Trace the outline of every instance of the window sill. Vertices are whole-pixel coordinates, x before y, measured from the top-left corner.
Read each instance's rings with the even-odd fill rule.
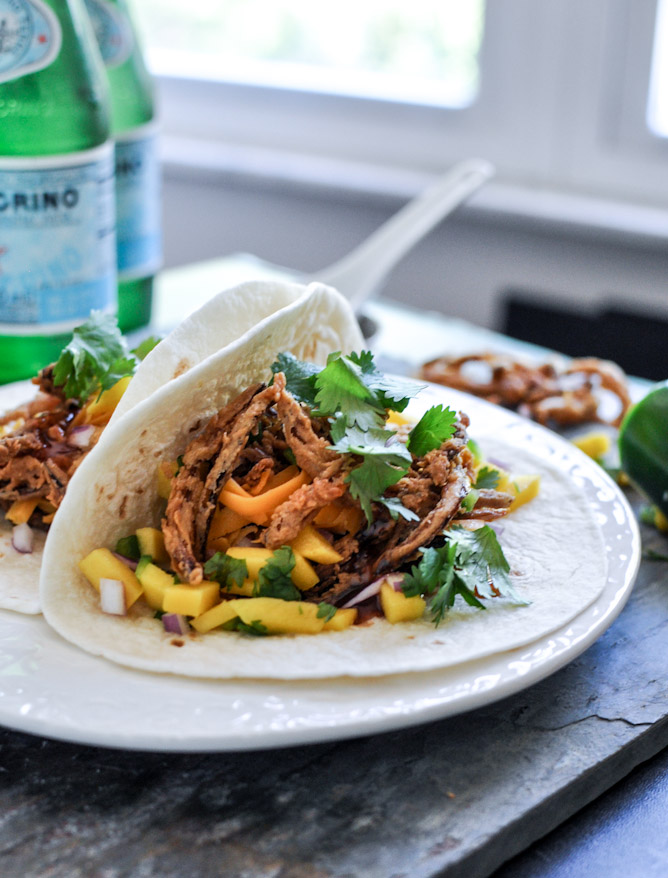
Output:
[[[167,179],[189,180],[198,183],[232,183],[255,189],[299,191],[317,197],[353,201],[363,199],[391,204],[395,210],[399,203],[415,196],[436,179],[434,174],[394,167],[389,167],[243,145],[214,143],[192,138],[163,136],[161,147],[164,172]],[[664,248],[668,240],[668,209],[633,202],[605,198],[585,192],[558,190],[497,178],[476,193],[461,212],[469,220],[511,224],[551,234],[575,235],[623,242],[637,247]]]

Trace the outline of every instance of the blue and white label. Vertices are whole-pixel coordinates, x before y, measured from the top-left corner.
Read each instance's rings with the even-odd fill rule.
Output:
[[[111,311],[116,308],[116,267],[115,260],[113,147],[110,143],[99,148],[65,157],[21,159],[0,158],[0,334],[44,334],[67,331],[86,319],[92,309]]]
[[[131,55],[134,45],[133,31],[128,17],[123,10],[106,0],[85,0],[85,4],[89,14],[105,66],[111,68],[118,66],[126,61]]]
[[[153,275],[160,267],[162,256],[161,218],[160,211],[160,175],[156,127],[152,123],[119,136],[116,142],[116,227],[119,280],[127,280]]]
[[[59,21],[51,9],[41,0],[0,0],[0,84],[40,70],[51,64],[59,54],[62,42],[62,33]]]

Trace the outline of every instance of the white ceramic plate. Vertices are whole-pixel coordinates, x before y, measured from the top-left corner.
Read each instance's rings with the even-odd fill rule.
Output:
[[[150,750],[215,751],[277,747],[370,734],[446,717],[490,703],[532,685],[571,661],[602,634],[620,612],[631,591],[640,559],[640,540],[634,517],[623,495],[599,467],[563,439],[506,411],[445,388],[429,387],[425,405],[441,402],[467,410],[473,425],[484,423],[486,433],[496,433],[556,465],[584,490],[587,504],[603,535],[608,573],[605,589],[595,601],[567,625],[525,647],[444,670],[376,678],[299,681],[209,681],[154,675],[125,669],[79,651],[50,630],[42,618],[0,612],[0,724],[18,730],[85,744]],[[0,390],[0,411],[5,407],[4,391]]]

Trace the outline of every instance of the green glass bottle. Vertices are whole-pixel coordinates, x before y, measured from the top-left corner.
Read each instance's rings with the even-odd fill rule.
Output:
[[[0,0],[0,383],[30,376],[55,358],[71,336],[72,328],[87,318],[92,308],[113,312],[116,306],[113,164],[108,87],[100,55],[82,0]]]
[[[150,318],[154,275],[161,261],[160,185],[153,82],[146,68],[129,8],[125,0],[85,0],[102,54],[110,85],[112,120],[112,134],[116,144],[116,188],[119,324],[124,332],[147,324]]]

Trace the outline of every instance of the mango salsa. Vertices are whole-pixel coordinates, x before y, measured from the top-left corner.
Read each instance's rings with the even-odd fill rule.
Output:
[[[266,628],[268,634],[316,634],[323,630],[325,623],[324,617],[318,617],[318,604],[299,601],[284,601],[276,598],[261,597],[235,601],[237,614],[244,624],[251,626],[255,624],[259,624]]]
[[[380,596],[381,606],[386,619],[392,624],[421,618],[426,608],[426,601],[419,595],[408,597],[400,591],[396,591],[391,584],[385,582],[381,585]]]
[[[168,564],[170,559],[165,547],[164,538],[161,530],[151,527],[138,528],[135,533],[137,538],[141,555],[149,555],[157,564]]]
[[[79,568],[93,586],[99,591],[100,587],[100,579],[105,578],[121,580],[124,584],[126,609],[130,607],[143,593],[142,585],[131,568],[118,558],[108,548],[98,548],[89,553],[86,557],[79,561]]]
[[[329,564],[340,562],[343,557],[332,546],[327,540],[313,525],[307,524],[302,529],[297,536],[290,544],[293,551],[316,563]]]
[[[143,588],[145,600],[151,608],[162,611],[164,598],[167,589],[175,584],[173,576],[152,563],[149,563],[143,566],[138,566],[136,573],[139,580]]]
[[[219,601],[220,587],[218,583],[205,581],[196,586],[181,584],[174,584],[165,589],[164,593],[162,609],[166,612],[196,617],[201,615],[212,607]]]

